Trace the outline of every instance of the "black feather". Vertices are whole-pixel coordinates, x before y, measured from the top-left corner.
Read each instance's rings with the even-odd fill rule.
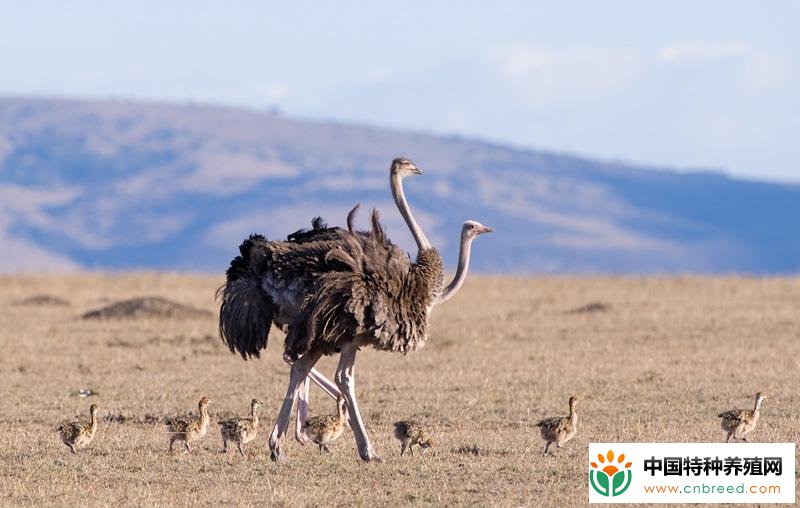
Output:
[[[276,310],[273,302],[260,286],[260,275],[263,271],[265,262],[264,256],[259,253],[258,245],[267,241],[262,235],[252,235],[239,246],[240,255],[233,259],[226,273],[227,283],[218,290],[217,295],[221,300],[219,323],[220,336],[232,352],[238,352],[245,360],[251,357],[259,357],[261,349],[266,347],[271,324]]]

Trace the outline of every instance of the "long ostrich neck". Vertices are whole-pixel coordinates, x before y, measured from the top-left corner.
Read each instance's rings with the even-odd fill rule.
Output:
[[[761,403],[762,403],[762,399],[758,398],[757,398],[755,402],[754,408],[754,412],[757,413],[759,412]]]
[[[419,251],[430,249],[431,245],[418,223],[416,221],[411,212],[405,196],[402,184],[402,178],[398,175],[392,174],[390,178],[390,185],[395,202],[400,212],[413,235]]]
[[[573,421],[573,422],[577,420],[577,414],[575,410],[575,403],[571,403],[573,404],[570,404],[570,412],[569,416],[571,421]]]
[[[470,237],[466,234],[462,233],[457,271],[453,279],[448,286],[446,286],[436,302],[437,305],[443,303],[451,298],[456,294],[463,284],[466,278],[469,267],[471,249],[471,245],[474,237]]]
[[[257,425],[258,421],[258,418],[255,405],[251,406],[251,419],[254,425]]]
[[[90,411],[90,422],[92,429],[96,429],[96,428],[98,424],[96,417],[96,411]]]

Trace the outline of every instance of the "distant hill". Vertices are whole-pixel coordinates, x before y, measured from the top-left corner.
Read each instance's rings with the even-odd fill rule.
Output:
[[[255,231],[276,239],[310,223],[312,216],[321,215],[331,224],[343,224],[346,212],[357,202],[363,203],[360,223],[365,226],[368,207],[379,206],[394,241],[410,248],[413,244],[393,205],[388,188],[388,164],[399,153],[415,161],[426,175],[407,180],[407,193],[418,218],[451,267],[455,262],[460,223],[473,218],[495,228],[495,233],[477,239],[473,259],[476,270],[495,273],[580,272],[644,273],[681,272],[741,272],[762,274],[800,272],[800,186],[737,180],[716,173],[679,173],[536,151],[515,149],[473,140],[288,118],[274,114],[219,107],[124,102],[4,98],[0,106],[0,271],[149,268],[223,272],[242,238]]]

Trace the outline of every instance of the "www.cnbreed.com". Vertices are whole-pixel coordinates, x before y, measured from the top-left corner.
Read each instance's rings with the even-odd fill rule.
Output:
[[[644,491],[648,494],[718,494],[729,494],[733,493],[742,494],[780,494],[781,490],[780,485],[749,485],[741,484],[736,486],[730,485],[710,485],[703,484],[699,485],[644,485]]]

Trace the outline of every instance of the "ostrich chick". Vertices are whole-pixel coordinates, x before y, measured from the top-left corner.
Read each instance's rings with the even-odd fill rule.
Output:
[[[727,432],[726,442],[729,442],[731,438],[747,441],[746,435],[754,430],[760,418],[760,407],[763,401],[767,398],[763,393],[759,392],[755,397],[754,407],[752,410],[732,409],[719,414],[722,429]]]
[[[569,441],[575,436],[577,429],[577,414],[575,410],[578,401],[578,397],[572,396],[569,400],[569,415],[565,416],[547,418],[540,421],[536,424],[540,428],[541,436],[546,442],[544,450],[544,455],[548,454],[549,448],[552,443],[556,443],[557,448],[561,448],[563,444]]]
[[[425,454],[426,449],[435,447],[435,443],[433,439],[428,437],[422,426],[417,421],[399,421],[394,424],[394,434],[397,440],[401,443],[400,453],[401,457],[407,449],[413,457],[413,446],[418,444]]]
[[[90,422],[77,421],[63,422],[57,429],[64,444],[69,447],[72,453],[76,454],[76,448],[80,448],[88,446],[94,438],[98,425],[96,415],[99,408],[95,403],[90,406]]]
[[[169,451],[173,452],[173,446],[175,441],[183,441],[187,452],[192,452],[188,444],[202,437],[206,434],[209,423],[208,405],[211,400],[204,396],[200,400],[198,406],[199,415],[186,414],[170,419],[166,419],[167,429],[169,433]]]
[[[328,445],[340,437],[343,432],[346,423],[347,417],[344,398],[340,395],[337,399],[338,414],[317,416],[309,418],[304,425],[304,429],[310,440],[319,446],[320,454],[323,450],[330,452]]]
[[[252,399],[251,404],[251,416],[248,418],[235,418],[219,421],[220,431],[224,446],[222,452],[227,454],[229,441],[235,443],[241,455],[244,456],[242,445],[251,442],[257,435],[258,426],[259,420],[256,411],[259,406],[263,405],[258,399]]]

